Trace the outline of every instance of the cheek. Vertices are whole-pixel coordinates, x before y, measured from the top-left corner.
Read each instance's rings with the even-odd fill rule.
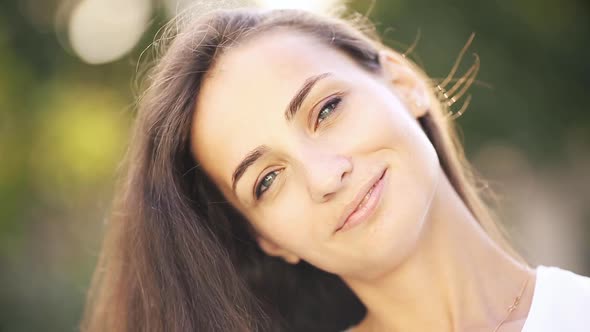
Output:
[[[313,228],[318,225],[317,218],[313,216],[309,207],[303,206],[307,200],[302,199],[304,194],[300,192],[301,188],[295,183],[281,183],[280,194],[272,198],[272,202],[267,207],[263,207],[254,219],[264,233],[278,244],[285,248],[290,250],[299,255],[305,256],[305,249],[312,246],[319,230]],[[293,202],[299,202],[299,204],[293,204]]]
[[[396,95],[377,86],[373,91],[365,90],[360,91],[353,96],[350,101],[350,110],[352,114],[349,118],[347,129],[354,131],[366,137],[375,137],[385,139],[391,144],[400,139],[396,139],[396,135],[403,133],[410,117],[409,112]]]

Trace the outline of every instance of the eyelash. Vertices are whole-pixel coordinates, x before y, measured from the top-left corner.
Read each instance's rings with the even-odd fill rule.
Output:
[[[317,128],[319,123],[323,122],[327,118],[325,118],[318,122],[318,120],[323,111],[328,108],[331,108],[332,112],[330,112],[328,117],[332,116],[335,111],[337,110],[339,105],[342,101],[342,95],[338,95],[333,97],[326,101],[318,113],[314,126],[314,130],[318,129]],[[262,179],[259,184],[256,185],[255,190],[255,200],[259,200],[261,197],[268,189],[261,192],[260,190],[266,178],[270,175],[275,174],[274,177],[275,179],[277,171],[276,170],[266,174]],[[273,182],[274,183],[274,178]]]

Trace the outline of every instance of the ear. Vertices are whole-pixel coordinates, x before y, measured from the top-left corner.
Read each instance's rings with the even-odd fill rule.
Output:
[[[394,91],[402,100],[407,106],[413,116],[417,118],[423,116],[429,111],[431,101],[428,92],[428,88],[424,79],[413,67],[404,56],[390,50],[381,50],[379,53],[379,60],[382,66],[384,78]]]
[[[280,257],[290,264],[296,264],[301,260],[298,256],[287,250],[281,247],[271,240],[265,238],[261,236],[258,236],[257,239],[258,244],[263,251],[267,254],[271,256]]]

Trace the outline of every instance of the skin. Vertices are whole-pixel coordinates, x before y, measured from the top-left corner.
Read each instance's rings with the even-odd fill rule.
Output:
[[[383,73],[371,74],[344,54],[300,32],[278,30],[254,37],[224,52],[205,79],[197,102],[191,133],[191,148],[196,159],[229,201],[244,214],[258,232],[257,242],[267,254],[280,257],[291,264],[303,259],[321,269],[339,275],[359,297],[368,309],[368,315],[353,331],[491,331],[506,316],[506,309],[520,292],[525,280],[530,279],[520,304],[499,331],[520,331],[529,310],[535,282],[535,272],[512,258],[487,236],[451,186],[439,165],[436,152],[415,119],[427,112],[433,100],[420,76],[409,68],[399,54],[385,51],[380,54],[384,69]],[[380,203],[370,220],[343,232],[334,232],[346,206],[368,180],[386,168],[387,173]],[[292,122],[285,120],[284,113],[292,97],[311,76],[329,73],[313,87]],[[237,183],[236,192],[232,191],[232,173],[246,154],[259,145],[266,145],[272,150],[251,166]],[[254,197],[254,187],[262,182],[264,193],[257,202]],[[335,96],[343,97],[337,106],[325,103]],[[315,128],[321,110],[321,122]]]

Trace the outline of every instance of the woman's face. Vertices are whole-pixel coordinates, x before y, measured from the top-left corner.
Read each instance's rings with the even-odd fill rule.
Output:
[[[259,234],[258,243],[268,254],[283,257],[286,261],[295,262],[302,259],[323,270],[345,276],[362,278],[378,276],[398,264],[412,249],[416,243],[441,173],[436,152],[414,118],[422,111],[405,102],[414,93],[419,94],[421,85],[407,74],[407,68],[392,60],[382,60],[387,71],[396,78],[397,85],[382,74],[371,74],[346,55],[303,33],[281,30],[254,37],[222,54],[204,81],[193,120],[191,143],[194,156],[224,195],[252,224]],[[374,211],[361,223],[351,228],[336,231],[352,202],[364,196],[366,188],[385,171]],[[234,191],[233,180],[237,167],[245,161],[248,165],[236,178]]]

